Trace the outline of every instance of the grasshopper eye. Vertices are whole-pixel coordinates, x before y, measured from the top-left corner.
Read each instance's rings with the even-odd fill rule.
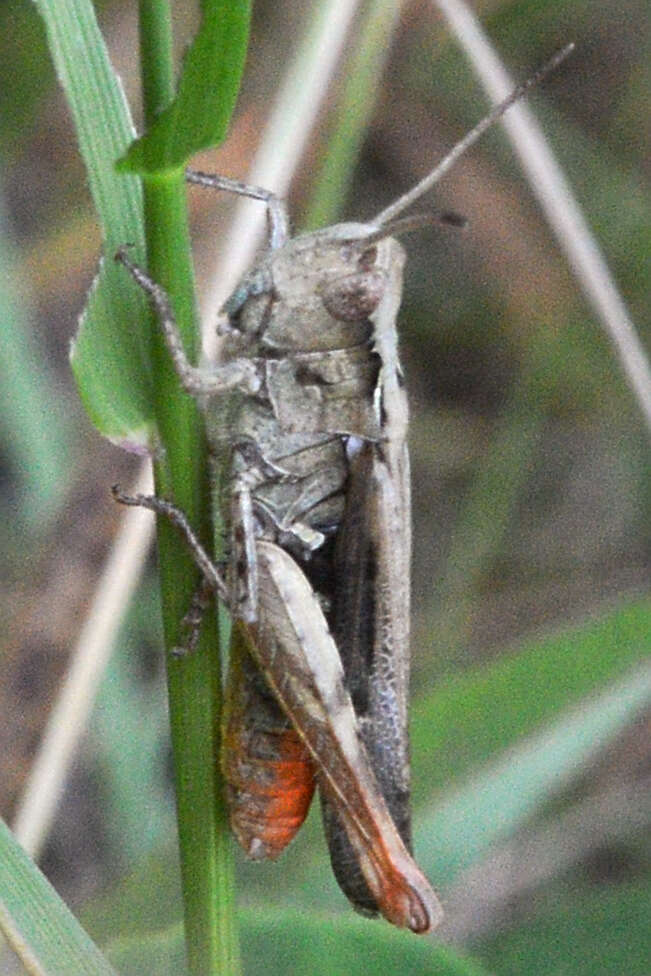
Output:
[[[377,258],[377,246],[373,245],[362,252],[359,258],[358,263],[360,270],[368,271],[372,270]]]
[[[369,317],[376,309],[384,293],[386,281],[385,274],[380,271],[363,269],[340,277],[323,284],[319,291],[322,302],[329,313],[337,320],[352,322],[361,321]]]

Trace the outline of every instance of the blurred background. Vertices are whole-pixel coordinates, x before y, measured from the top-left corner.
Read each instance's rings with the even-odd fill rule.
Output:
[[[648,973],[648,802],[648,725],[640,708],[635,666],[650,649],[648,588],[650,547],[648,431],[608,339],[582,295],[499,129],[490,132],[417,209],[451,209],[470,218],[467,231],[432,229],[410,235],[399,338],[410,393],[414,507],[413,738],[417,849],[449,909],[446,936],[464,945],[496,973]],[[135,477],[140,461],[99,438],[79,406],[67,351],[97,265],[100,239],[73,128],[52,68],[36,6],[23,0],[5,0],[0,8],[2,381],[0,409],[0,528],[3,557],[0,707],[0,813],[11,822],[121,516],[108,487]],[[179,918],[173,807],[155,561],[153,556],[126,617],[39,863],[100,941]],[[644,3],[519,0],[473,5],[508,68],[520,81],[571,39],[577,50],[530,99],[603,251],[647,350],[649,281],[648,11]],[[337,127],[348,61],[355,53],[365,8],[362,3],[340,69],[291,188],[290,209],[296,229],[325,219],[369,217],[416,181],[485,113],[487,104],[456,41],[431,2],[405,2],[393,32],[380,50],[387,67],[368,101],[368,129]],[[282,72],[315,8],[306,0],[256,0],[247,69],[229,140],[199,160],[199,168],[244,179]],[[279,867],[241,865],[242,900],[255,908],[273,893],[286,905],[335,913],[349,911],[330,877],[316,812]],[[138,123],[136,4],[107,0],[96,5],[100,24]],[[193,190],[190,199],[199,292],[206,294],[217,240],[230,219],[232,200]],[[196,28],[196,12],[177,4],[179,57]],[[442,822],[458,846],[440,855]],[[449,819],[463,797],[471,825]],[[606,728],[604,717],[623,694],[627,702]],[[484,842],[482,824],[505,818]],[[334,135],[344,149],[329,170]]]

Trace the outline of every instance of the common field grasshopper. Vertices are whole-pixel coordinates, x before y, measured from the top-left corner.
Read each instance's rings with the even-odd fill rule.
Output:
[[[425,179],[367,223],[344,223],[291,239],[283,205],[271,192],[220,177],[190,172],[188,181],[261,199],[268,205],[270,245],[227,302],[223,361],[206,370],[193,366],[185,355],[167,294],[120,250],[117,256],[153,301],[181,386],[205,404],[214,475],[213,497],[227,530],[226,572],[222,574],[200,546],[182,512],[167,501],[150,496],[115,495],[122,503],[144,505],[170,518],[184,534],[208,584],[227,606],[234,620],[222,763],[228,787],[233,830],[250,857],[276,857],[300,827],[318,783],[333,868],[340,886],[357,909],[419,932],[429,931],[442,916],[439,900],[411,856],[407,714],[409,654],[410,501],[406,395],[397,353],[396,320],[401,298],[404,251],[393,235],[431,221],[431,216],[398,216],[433,185],[497,118],[569,52],[568,47],[500,104],[456,146]]]

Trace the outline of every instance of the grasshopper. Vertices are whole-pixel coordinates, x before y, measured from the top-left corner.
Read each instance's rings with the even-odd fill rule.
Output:
[[[432,221],[432,216],[402,216],[507,109],[569,53],[570,45],[487,115],[422,181],[367,223],[346,223],[290,238],[284,204],[271,192],[217,176],[188,171],[189,182],[258,198],[266,203],[270,228],[269,246],[225,303],[224,361],[203,370],[187,360],[167,294],[120,250],[117,256],[153,301],[181,386],[204,403],[214,479],[213,498],[226,524],[226,572],[219,570],[202,548],[182,512],[163,498],[115,494],[120,502],[145,506],[171,519],[186,538],[207,584],[230,609],[234,622],[223,734],[223,765],[234,833],[249,856],[276,857],[299,829],[318,783],[333,870],[341,888],[358,910],[421,933],[428,931],[442,918],[440,902],[411,855],[407,713],[409,658],[410,501],[406,395],[397,352],[396,319],[400,303],[405,252],[393,235]],[[200,616],[198,603],[188,618],[194,640]]]

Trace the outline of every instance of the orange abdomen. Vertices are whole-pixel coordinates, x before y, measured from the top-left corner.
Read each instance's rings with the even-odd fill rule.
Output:
[[[226,782],[231,827],[246,854],[253,859],[275,859],[293,838],[307,815],[315,787],[315,767],[308,751],[280,708],[246,649],[240,629],[236,625],[233,630],[229,673],[224,708],[222,739],[222,769]]]

